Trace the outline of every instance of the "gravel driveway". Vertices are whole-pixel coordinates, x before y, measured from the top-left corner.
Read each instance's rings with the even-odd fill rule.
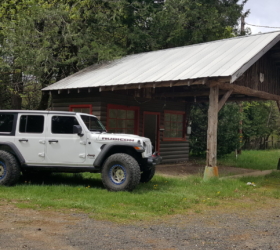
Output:
[[[131,225],[121,225],[109,222],[97,221],[84,214],[78,214],[75,210],[69,211],[63,211],[20,209],[5,201],[0,201],[1,216],[0,223],[0,249],[9,250],[25,249],[30,250],[59,250],[120,249],[209,249],[217,250],[234,249],[280,249],[280,210],[280,200],[268,200],[261,208],[257,207],[260,202],[246,201],[246,210],[239,211],[219,207],[199,213],[191,212],[185,216],[179,215],[148,223],[137,221]]]

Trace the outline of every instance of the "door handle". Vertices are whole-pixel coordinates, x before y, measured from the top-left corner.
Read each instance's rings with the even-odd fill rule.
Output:
[[[54,139],[47,141],[50,143],[58,143],[58,140]]]
[[[19,142],[28,142],[28,139],[22,138],[24,139],[19,139]]]

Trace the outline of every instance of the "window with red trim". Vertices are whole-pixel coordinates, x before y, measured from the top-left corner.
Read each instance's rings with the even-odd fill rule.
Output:
[[[84,104],[86,105],[69,105],[69,111],[78,112],[90,114],[92,114],[92,105],[88,104]]]
[[[184,112],[176,111],[165,111],[164,114],[164,139],[183,139],[185,135],[184,136],[185,131],[184,133],[185,127],[184,129],[185,114]]]
[[[115,133],[117,133],[138,134],[138,112],[139,108],[137,107],[128,107],[120,105],[113,105],[109,104],[108,107],[107,124],[107,128],[108,132]]]

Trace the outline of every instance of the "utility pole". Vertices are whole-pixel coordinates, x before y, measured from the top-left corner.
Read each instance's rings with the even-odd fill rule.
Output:
[[[241,34],[239,35],[244,36],[245,34],[245,17],[246,13],[244,14],[242,14],[241,17]]]
[[[236,149],[237,154],[241,154],[242,150],[241,148],[242,148],[243,137],[242,124],[243,122],[242,117],[239,122],[239,140],[238,145],[239,143],[237,150]],[[248,14],[249,13],[248,11],[246,12],[245,13],[241,15],[241,31],[240,35],[243,36],[245,35],[245,18]],[[239,111],[241,117],[242,115],[243,110],[242,103],[243,105],[242,101],[239,104]]]

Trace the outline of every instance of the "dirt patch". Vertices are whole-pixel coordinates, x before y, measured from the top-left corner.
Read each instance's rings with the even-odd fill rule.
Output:
[[[15,205],[0,200],[1,217],[0,230],[0,249],[7,250],[84,250],[103,249],[107,250],[126,249],[139,250],[143,249],[166,250],[204,249],[211,250],[238,249],[258,250],[263,249],[280,249],[279,236],[280,215],[279,210],[280,200],[266,201],[267,206],[259,206],[253,201],[243,200],[244,209],[235,210],[219,207],[198,213],[190,212],[184,215],[177,215],[147,223],[136,221],[132,224],[118,224],[106,221],[98,221],[85,214],[81,214],[74,210],[62,210],[58,211],[46,210],[19,209]]]
[[[182,177],[190,175],[194,175],[203,176],[205,165],[197,163],[196,161],[187,161],[189,162],[184,162],[173,164],[162,164],[157,166],[156,169],[156,173],[159,174],[167,175],[171,176]],[[219,174],[219,176],[223,177],[224,176],[236,175],[254,172],[256,170],[240,168],[225,166],[218,166]]]

